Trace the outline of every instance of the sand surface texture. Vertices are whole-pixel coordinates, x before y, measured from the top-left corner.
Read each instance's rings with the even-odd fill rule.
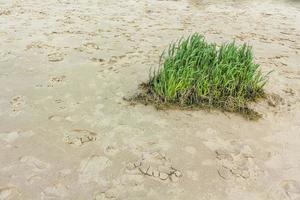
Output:
[[[80,200],[242,200],[300,200],[300,3],[296,1],[280,1],[146,0],[0,0],[0,83],[1,87],[0,106],[0,199],[23,200],[45,199]],[[238,115],[219,112],[166,110],[158,112],[153,106],[131,105],[122,99],[137,92],[138,84],[148,79],[149,68],[157,66],[159,55],[170,42],[194,32],[204,33],[208,40],[219,43],[235,39],[238,43],[247,42],[253,46],[257,61],[265,72],[274,70],[266,87],[269,98],[255,105],[256,110],[263,114],[263,118],[255,122],[246,120]]]

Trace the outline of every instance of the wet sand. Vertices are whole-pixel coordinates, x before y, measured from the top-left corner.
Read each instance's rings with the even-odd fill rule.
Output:
[[[300,199],[300,10],[298,1],[256,1],[136,0],[78,0],[74,1],[60,0],[13,0],[0,0],[0,84],[2,88],[0,103],[0,199],[39,199],[152,200],[160,199],[169,200],[237,200],[293,200]],[[274,70],[266,87],[269,98],[254,105],[257,111],[264,115],[259,121],[248,121],[238,115],[213,111],[158,111],[151,106],[131,105],[122,99],[137,92],[138,84],[148,79],[149,69],[158,65],[158,57],[171,41],[194,32],[204,33],[209,41],[220,43],[234,39],[239,43],[246,42],[253,46],[257,62],[261,64],[263,72]]]

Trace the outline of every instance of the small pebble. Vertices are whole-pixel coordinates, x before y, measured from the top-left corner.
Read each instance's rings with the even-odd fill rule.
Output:
[[[134,170],[135,169],[135,165],[132,163],[127,163],[126,168],[126,169],[130,170]]]
[[[178,182],[179,180],[179,178],[174,174],[172,174],[170,178],[172,182]]]
[[[179,171],[175,171],[175,173],[174,173],[177,177],[181,177],[182,175],[183,174]]]
[[[139,162],[135,162],[134,165],[136,167],[138,167],[142,165],[142,163],[138,161]]]
[[[146,165],[143,165],[139,167],[139,169],[143,174],[147,174],[147,172],[150,167]]]
[[[154,178],[155,177],[159,177],[159,171],[158,170],[154,170],[152,174]]]
[[[160,172],[159,177],[161,180],[167,180],[169,178],[168,174],[164,173],[165,172]]]

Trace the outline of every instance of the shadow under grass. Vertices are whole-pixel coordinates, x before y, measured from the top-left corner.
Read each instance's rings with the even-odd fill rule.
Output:
[[[192,104],[188,104],[177,102],[169,102],[165,101],[160,97],[158,97],[152,89],[149,83],[143,83],[139,85],[139,92],[129,98],[125,97],[123,99],[128,102],[132,105],[141,104],[146,106],[150,105],[154,106],[158,110],[186,110],[191,111],[200,110],[204,110],[208,112],[213,111],[217,111],[233,113],[239,114],[243,117],[248,120],[254,121],[259,120],[263,115],[259,113],[245,104],[245,105],[237,107],[238,106],[231,106],[220,103],[210,103],[205,99],[196,103]],[[266,95],[262,95],[260,98],[255,100],[254,102],[261,99],[265,99]]]

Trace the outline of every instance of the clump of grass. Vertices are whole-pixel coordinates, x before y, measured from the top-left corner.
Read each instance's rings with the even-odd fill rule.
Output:
[[[218,46],[214,43],[208,43],[202,35],[196,33],[185,39],[183,38],[176,42],[170,45],[168,49],[161,55],[160,60],[159,68],[150,74],[150,80],[146,83],[142,84],[144,90],[141,94],[137,95],[135,99],[145,102],[152,102],[158,105],[176,105],[182,107],[193,107],[198,106],[212,108],[219,108],[226,111],[242,113],[249,118],[255,118],[260,115],[248,107],[247,103],[255,100],[260,97],[264,96],[263,88],[267,81],[266,76],[260,72],[259,65],[255,63],[251,47],[245,44],[241,46],[236,45],[235,42],[227,43]]]

